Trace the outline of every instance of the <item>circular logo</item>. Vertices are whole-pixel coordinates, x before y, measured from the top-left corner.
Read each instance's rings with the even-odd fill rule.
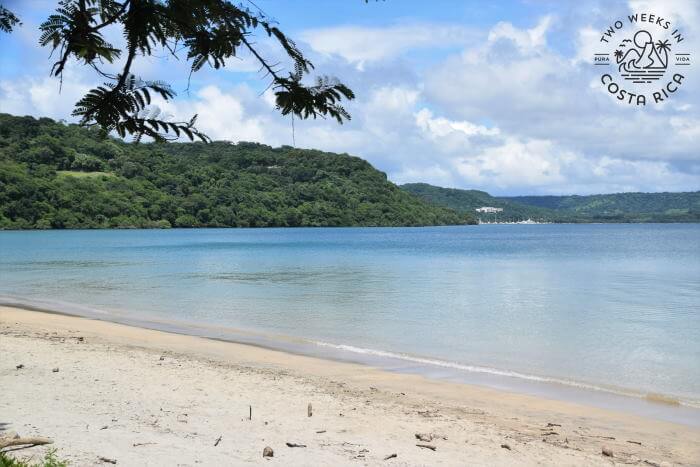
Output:
[[[603,68],[600,80],[604,89],[620,101],[633,105],[661,104],[678,91],[685,79],[691,64],[691,54],[684,46],[685,38],[679,30],[672,27],[671,22],[660,16],[648,13],[635,13],[622,20],[617,20],[602,33],[600,39],[600,51],[594,54],[593,61],[594,65]]]

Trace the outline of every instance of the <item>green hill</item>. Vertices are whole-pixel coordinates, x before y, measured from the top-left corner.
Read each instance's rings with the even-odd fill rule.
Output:
[[[623,193],[582,196],[577,195],[563,196],[525,196],[501,198],[507,201],[534,207],[554,210],[563,218],[567,217],[581,221],[598,222],[700,222],[700,191],[695,192],[663,193]]]
[[[700,222],[700,192],[666,193],[627,193],[581,196],[536,196],[494,197],[482,191],[445,188],[424,184],[405,184],[401,188],[432,203],[466,213],[473,213],[477,207],[486,206],[500,207],[505,210],[498,217],[502,219],[525,218],[540,219],[555,222]]]
[[[0,228],[91,228],[326,226],[404,226],[462,224],[474,218],[426,202],[400,189],[367,162],[357,157],[288,147],[274,148],[260,144],[219,142],[211,143],[130,144],[111,138],[101,137],[98,131],[60,123],[46,118],[38,119],[0,114]]]
[[[485,206],[503,208],[503,212],[498,215],[499,219],[507,219],[520,220],[528,218],[542,220],[553,221],[557,214],[550,210],[509,201],[494,197],[484,191],[447,188],[438,187],[424,183],[401,184],[401,188],[435,205],[447,207],[456,211],[464,213],[475,214],[475,209]],[[490,220],[493,220],[493,215],[483,215]]]

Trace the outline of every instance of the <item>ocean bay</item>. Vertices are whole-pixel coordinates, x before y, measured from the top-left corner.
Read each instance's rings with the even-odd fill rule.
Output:
[[[403,228],[219,229],[0,232],[0,292],[5,302],[35,304],[76,314],[99,311],[106,320],[175,322],[180,331],[216,335],[216,329],[233,329],[303,339],[307,349],[371,355],[377,358],[401,359],[423,368],[451,366],[456,371],[479,372],[642,395],[659,393],[695,406],[700,399],[700,345],[694,335],[700,321],[700,225],[554,225]]]

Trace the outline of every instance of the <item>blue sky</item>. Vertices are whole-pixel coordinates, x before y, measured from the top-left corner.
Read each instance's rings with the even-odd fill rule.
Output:
[[[542,194],[700,190],[700,110],[698,106],[700,72],[691,64],[681,89],[664,104],[639,108],[621,103],[603,89],[598,68],[591,65],[590,56],[600,48],[599,35],[612,21],[633,12],[654,12],[670,19],[686,35],[685,51],[700,54],[700,2],[695,0],[561,1],[533,0],[493,1],[430,1],[390,0],[366,3],[361,0],[258,0],[254,3],[281,25],[315,63],[317,73],[337,76],[352,87],[358,98],[347,105],[354,119],[343,126],[327,120],[296,122],[296,146],[348,153],[365,158],[398,183],[422,181],[444,186],[481,189],[497,194]],[[204,70],[193,77],[189,93],[185,92],[188,64],[170,59],[140,59],[134,72],[146,79],[166,79],[180,93],[174,102],[159,104],[164,111],[182,120],[198,112],[201,129],[216,139],[263,142],[274,146],[291,143],[291,121],[278,115],[271,96],[252,59],[244,54],[223,71]],[[55,6],[54,0],[7,0],[2,2],[21,16],[24,26],[11,35],[0,35],[0,112],[68,119],[77,98],[102,80],[89,70],[73,63],[65,73],[62,93],[58,94],[58,80],[49,76],[49,50],[37,46],[37,26]],[[260,44],[269,57],[281,57],[273,43],[261,38]],[[106,31],[109,39],[119,44],[119,31]]]

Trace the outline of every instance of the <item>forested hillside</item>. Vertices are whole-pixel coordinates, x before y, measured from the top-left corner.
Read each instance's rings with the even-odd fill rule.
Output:
[[[0,114],[0,229],[48,228],[254,227],[277,226],[403,226],[461,224],[471,220],[471,216],[434,206],[400,189],[367,162],[357,157],[288,147],[274,148],[260,144],[219,142],[211,143],[130,144],[111,138],[102,138],[98,131],[56,122],[46,118],[38,119]]]
[[[529,218],[552,221],[555,215],[553,211],[511,202],[494,197],[484,191],[447,188],[439,187],[424,183],[401,184],[401,188],[433,204],[446,207],[459,212],[474,214],[476,208],[487,206],[496,207],[504,209],[502,217],[510,219],[525,219]],[[492,220],[492,216],[487,216]]]
[[[465,213],[473,213],[477,207],[486,206],[500,207],[504,209],[500,219],[529,218],[554,222],[700,222],[700,192],[666,193],[627,193],[581,196],[538,196],[494,197],[482,191],[445,188],[424,184],[406,184],[401,188],[429,202]]]
[[[665,193],[623,193],[582,196],[577,195],[563,196],[524,196],[500,198],[507,201],[529,206],[554,210],[563,217],[600,222],[700,222],[700,191],[695,192]]]

